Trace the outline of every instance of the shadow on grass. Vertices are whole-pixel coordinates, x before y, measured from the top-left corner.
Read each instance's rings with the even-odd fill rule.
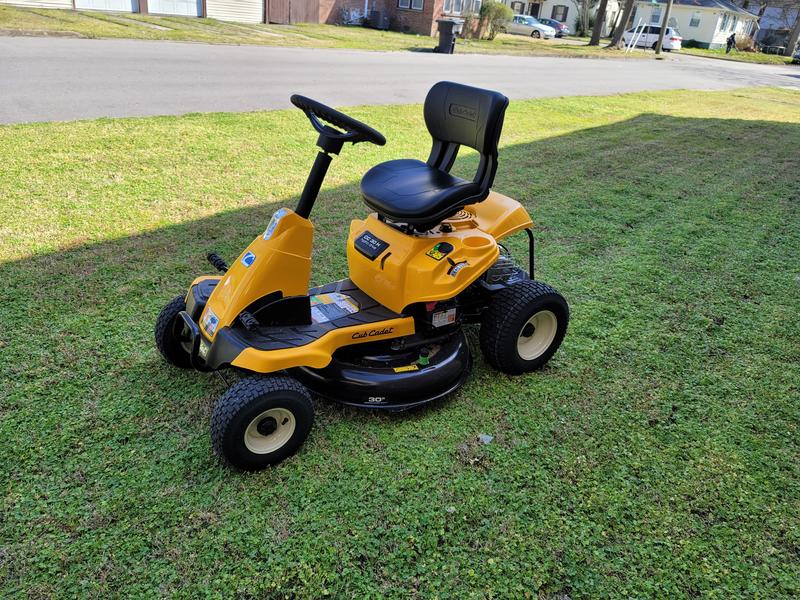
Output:
[[[693,243],[687,232],[696,231],[705,215],[725,210],[748,210],[749,199],[741,196],[745,188],[758,197],[768,194],[782,181],[789,187],[797,178],[782,169],[775,173],[775,149],[800,136],[798,125],[769,122],[676,118],[644,114],[624,122],[536,142],[502,148],[495,189],[521,200],[539,226],[539,273],[556,286],[568,286],[574,309],[580,314],[580,298],[595,282],[573,280],[572,274],[594,270],[600,257],[628,249],[634,259],[642,251],[666,265]],[[33,362],[56,370],[72,364],[102,378],[90,365],[97,360],[118,377],[130,377],[129,384],[187,377],[162,365],[152,346],[150,331],[159,307],[175,294],[183,293],[193,276],[214,271],[203,258],[212,249],[230,261],[263,229],[278,204],[236,210],[126,238],[82,246],[0,265],[0,277],[9,284],[0,293],[0,301],[10,309],[12,327],[0,332],[1,350],[10,364],[36,346]],[[346,276],[345,242],[350,218],[366,214],[356,183],[323,191],[312,218],[317,228],[313,281],[317,284]],[[630,247],[642,227],[658,237],[661,248],[653,257],[649,245]],[[43,373],[32,374],[29,365],[10,370],[33,383],[51,378]],[[460,160],[457,169],[463,176],[475,170],[475,155]],[[217,392],[213,377],[191,374]],[[36,390],[47,395],[57,392],[58,385]],[[675,231],[659,231],[674,219]],[[731,226],[726,218],[714,223],[715,227]],[[296,196],[279,203],[293,208]],[[46,356],[54,351],[62,360]],[[613,274],[600,272],[605,281]]]
[[[797,317],[796,275],[786,271],[800,262],[797,161],[798,125],[761,121],[693,119],[643,115],[623,122],[502,149],[495,189],[521,200],[537,223],[538,277],[558,287],[571,303],[572,323],[563,347],[546,371],[512,379],[490,371],[478,360],[473,378],[453,400],[387,425],[380,419],[326,408],[300,456],[251,480],[214,467],[206,432],[210,404],[224,387],[212,376],[178,371],[165,366],[152,346],[153,321],[164,302],[184,291],[194,276],[211,270],[203,256],[212,249],[231,261],[265,226],[277,204],[237,210],[121,239],[85,245],[0,265],[4,327],[0,332],[0,358],[4,366],[3,433],[16,441],[0,448],[4,476],[26,497],[51,498],[79,513],[87,502],[137,508],[113,517],[96,507],[98,522],[70,539],[125,533],[126,522],[147,521],[153,513],[171,523],[189,511],[203,511],[222,485],[234,499],[258,492],[265,507],[279,502],[264,494],[278,493],[286,505],[308,496],[308,480],[335,481],[368,454],[374,479],[403,480],[408,456],[427,464],[432,478],[417,485],[437,498],[447,486],[441,473],[471,477],[473,465],[455,450],[487,427],[499,435],[492,449],[494,482],[517,481],[530,467],[530,448],[551,449],[535,455],[541,480],[535,489],[553,495],[525,503],[557,512],[604,488],[590,477],[596,472],[618,490],[630,485],[627,472],[655,490],[632,505],[616,496],[599,498],[604,515],[635,513],[659,529],[658,499],[681,493],[712,505],[702,509],[719,519],[760,520],[762,506],[784,498],[780,480],[765,500],[747,482],[779,477],[762,465],[778,463],[789,473],[789,456],[776,449],[764,463],[761,446],[797,445],[788,438],[793,410],[779,399],[791,396],[791,365],[797,358]],[[356,183],[323,191],[312,217],[317,227],[313,281],[317,283],[346,276],[344,246],[349,218],[365,214]],[[741,539],[756,546],[769,537],[773,563],[791,559],[791,543],[776,525],[753,525]],[[704,497],[703,482],[727,477],[726,466],[734,463],[758,476],[729,482],[733,500],[754,492],[753,504]],[[584,566],[568,575],[557,564],[541,575],[552,589],[570,589],[584,572],[603,571],[602,554],[574,560]],[[712,535],[683,505],[674,507],[668,526],[676,539]],[[672,552],[667,546],[627,557],[638,573],[665,566]],[[49,503],[10,516],[19,535],[50,510]],[[685,591],[709,589],[704,577],[664,567]],[[12,555],[11,580],[21,577],[39,542]],[[746,548],[732,548],[748,577],[763,577]],[[712,452],[714,460],[690,470],[683,457],[692,452]],[[622,517],[609,526],[619,539],[650,534],[628,530]],[[346,480],[325,493],[356,496]],[[494,511],[511,490],[492,487]],[[281,484],[280,492],[256,491],[252,482]],[[476,166],[472,155],[456,167],[463,174]],[[75,577],[94,577],[73,564]],[[37,582],[50,578],[35,570]]]

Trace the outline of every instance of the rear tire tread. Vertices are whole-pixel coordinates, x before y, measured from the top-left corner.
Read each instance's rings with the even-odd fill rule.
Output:
[[[482,319],[479,336],[481,349],[485,358],[493,367],[507,374],[519,374],[540,368],[548,361],[557,350],[566,332],[567,325],[560,327],[548,350],[534,361],[536,367],[522,366],[525,361],[519,357],[516,348],[517,339],[522,325],[516,322],[520,313],[520,309],[548,296],[552,297],[556,305],[562,306],[564,311],[564,321],[568,322],[569,310],[566,302],[559,292],[547,284],[533,280],[526,280],[510,286],[496,294]]]

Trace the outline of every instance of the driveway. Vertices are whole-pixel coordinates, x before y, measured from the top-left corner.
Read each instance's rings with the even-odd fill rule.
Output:
[[[289,94],[299,92],[336,106],[420,102],[433,82],[446,79],[497,89],[513,98],[573,95],[602,95],[636,91],[674,89],[727,89],[745,86],[800,86],[800,68],[746,64],[684,56],[662,60],[613,60],[483,55],[443,55],[409,52],[384,53],[342,50],[213,45],[154,41],[0,37],[0,123],[169,114],[214,111],[244,111],[287,107]]]

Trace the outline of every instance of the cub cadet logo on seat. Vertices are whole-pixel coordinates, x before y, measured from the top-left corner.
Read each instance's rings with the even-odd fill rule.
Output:
[[[352,339],[360,339],[384,335],[392,333],[394,327],[387,327],[389,328],[375,329],[361,332],[357,332],[352,335]]]
[[[449,106],[449,113],[453,116],[461,118],[472,121],[477,121],[477,110],[473,108],[462,105],[451,103]]]

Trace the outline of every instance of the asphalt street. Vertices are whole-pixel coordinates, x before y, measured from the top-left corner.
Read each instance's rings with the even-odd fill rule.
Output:
[[[756,65],[673,55],[664,60],[590,59],[463,54],[445,55],[417,52],[370,52],[346,50],[214,45],[153,41],[20,37],[0,37],[0,123],[172,114],[215,111],[246,111],[289,107],[289,94],[298,92],[336,106],[421,102],[432,83],[445,79],[496,89],[513,98],[577,95],[603,95],[644,90],[685,89],[721,90],[745,86],[790,86],[800,88],[800,67]]]

